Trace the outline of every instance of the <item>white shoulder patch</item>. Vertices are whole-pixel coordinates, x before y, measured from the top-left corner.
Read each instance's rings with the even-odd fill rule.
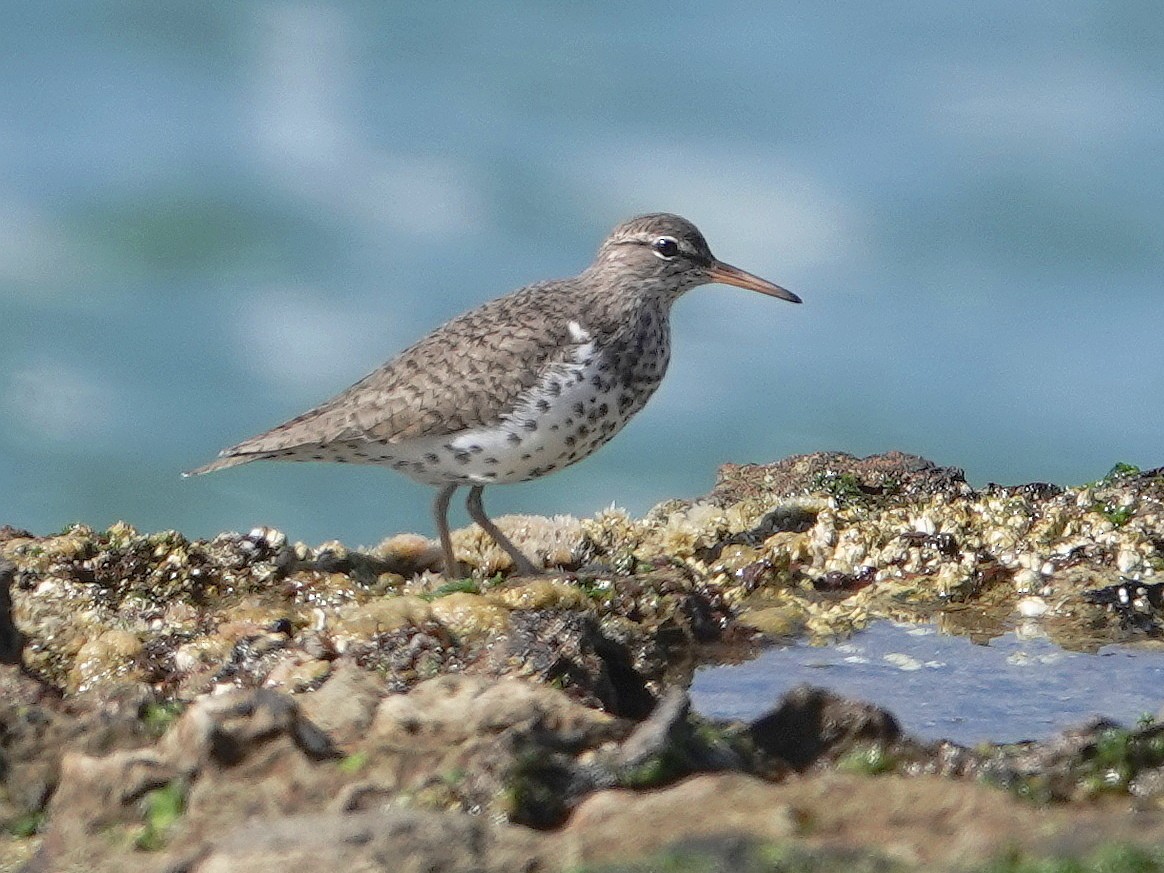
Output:
[[[588,343],[591,339],[591,335],[579,322],[571,320],[568,324],[568,330],[573,340],[578,343]]]

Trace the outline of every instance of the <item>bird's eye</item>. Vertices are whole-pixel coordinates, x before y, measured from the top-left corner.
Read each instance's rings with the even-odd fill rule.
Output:
[[[653,252],[659,257],[665,260],[670,260],[679,254],[679,247],[676,239],[668,236],[663,236],[656,239],[652,244]]]

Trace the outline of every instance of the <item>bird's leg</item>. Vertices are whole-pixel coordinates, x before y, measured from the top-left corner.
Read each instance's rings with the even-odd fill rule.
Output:
[[[451,498],[458,487],[458,483],[451,483],[442,488],[436,496],[433,507],[433,511],[444,556],[444,571],[447,579],[452,580],[459,578],[458,564],[455,558],[447,518],[448,509]]]
[[[470,489],[466,504],[470,516],[512,559],[519,575],[524,576],[535,576],[541,573],[529,560],[502,532],[488,517],[482,505],[482,494],[484,486],[474,485]]]

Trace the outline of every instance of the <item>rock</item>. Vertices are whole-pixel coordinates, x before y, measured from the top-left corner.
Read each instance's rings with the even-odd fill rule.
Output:
[[[53,689],[20,672],[17,667],[0,666],[0,797],[0,826],[12,830],[20,823],[38,820],[58,789],[63,759],[70,755],[86,756],[147,747],[155,738],[139,716],[142,699],[66,704]]]
[[[560,692],[518,679],[492,680],[469,676],[441,678],[420,684],[408,694],[387,696],[380,704],[364,746],[371,759],[363,781],[425,797],[427,803],[478,810],[516,821],[545,826],[561,821],[589,783],[578,776],[575,758],[628,734],[628,723],[575,703]]]
[[[974,491],[966,482],[963,470],[951,467],[940,467],[922,457],[893,451],[861,458],[839,452],[822,452],[793,456],[774,463],[762,465],[723,465],[718,472],[716,485],[706,499],[719,507],[763,497],[767,499],[793,496],[839,486],[873,495],[887,493],[915,496],[943,493],[952,496],[968,496]]]
[[[14,665],[21,663],[21,653],[23,646],[23,637],[14,623],[12,602],[10,590],[14,580],[15,568],[11,563],[0,559],[0,664]]]
[[[432,618],[444,625],[453,636],[461,641],[486,641],[503,631],[508,626],[509,610],[480,595],[464,592],[455,592],[434,601],[430,606]]]
[[[743,871],[774,842],[846,852],[877,850],[914,866],[989,859],[999,845],[1047,847],[1053,837],[1080,851],[1112,838],[1150,842],[1164,837],[1164,814],[1147,809],[1135,817],[1035,807],[978,783],[972,753],[963,781],[926,776],[822,774],[789,777],[765,761],[776,756],[804,769],[857,748],[891,744],[903,756],[926,750],[900,739],[895,721],[879,710],[814,689],[795,689],[774,712],[740,732],[694,721],[682,690],[667,691],[649,718],[637,725],[578,704],[561,692],[527,680],[445,676],[385,697],[345,662],[312,702],[321,714],[350,692],[358,703],[333,717],[332,726],[350,740],[341,756],[334,739],[304,715],[293,696],[265,689],[226,692],[196,700],[156,743],[112,750],[74,747],[64,753],[40,852],[28,870],[160,871],[374,870],[559,871],[645,858],[699,856],[733,859]],[[1098,724],[1048,747],[1081,767],[1095,761],[1095,742],[1111,743],[1114,728]],[[1153,749],[1158,729],[1127,735],[1130,755]],[[932,749],[902,771],[917,773],[947,752]],[[741,771],[750,769],[782,777],[779,783]]]
[[[116,752],[101,756],[71,752],[64,754],[60,769],[60,784],[49,807],[50,825],[45,844],[60,851],[68,851],[63,848],[84,846],[88,835],[109,830],[115,825],[125,823],[130,815],[129,810],[151,790],[164,786],[179,777],[180,771],[173,760],[152,748]]]
[[[781,799],[779,789],[757,778],[738,774],[716,774],[696,776],[664,789],[647,792],[616,790],[599,792],[581,803],[558,838],[575,862],[596,863],[635,858],[653,853],[676,841],[732,833],[748,834],[769,841],[784,840],[798,832],[797,811]]]
[[[679,688],[674,688],[663,696],[648,718],[639,723],[627,738],[619,745],[617,754],[613,762],[615,766],[622,768],[639,767],[651,759],[661,756],[678,741],[686,740],[689,730],[690,698],[686,692]]]
[[[158,841],[173,839],[180,846],[188,846],[203,833],[222,833],[243,818],[284,813],[301,804],[323,803],[341,779],[318,763],[339,758],[329,738],[302,717],[291,697],[263,689],[203,698],[186,711],[155,746],[96,755],[90,752],[66,752],[60,765],[60,783],[51,800],[41,860],[52,870],[83,862],[87,869],[100,869],[104,862],[116,870],[119,854],[132,849],[153,826],[147,796],[157,788],[173,794],[183,826],[170,833],[151,835]],[[99,833],[104,836],[96,846],[89,837]]]
[[[801,685],[788,692],[776,709],[753,722],[749,729],[750,736],[758,749],[785,762],[798,771],[823,761],[834,761],[862,745],[890,745],[901,738],[901,730],[895,718],[887,711],[872,705],[842,697],[824,689]]]
[[[78,651],[68,678],[67,690],[74,694],[89,692],[98,684],[109,686],[122,683],[131,683],[140,679],[142,674],[135,661],[143,649],[142,642],[136,634],[122,629],[112,628],[86,641]]]
[[[431,618],[431,606],[424,600],[414,595],[388,598],[380,598],[367,603],[360,603],[342,607],[336,615],[333,632],[339,639],[345,641],[366,639],[377,634],[387,633],[411,626],[421,626]]]
[[[695,772],[742,769],[744,765],[742,758],[723,737],[708,730],[699,731],[690,714],[690,698],[684,689],[674,687],[663,696],[648,718],[638,724],[631,733],[604,762],[623,784],[634,785],[663,784]]]
[[[1155,841],[1164,835],[1162,728],[1097,723],[1042,743],[973,747],[910,741],[887,712],[816,689],[794,689],[773,712],[747,726],[709,722],[692,715],[682,688],[701,658],[747,656],[772,634],[835,638],[880,617],[934,619],[979,636],[1012,620],[1020,595],[1040,598],[1039,631],[1079,649],[1161,635],[1163,626],[1164,476],[1120,470],[1090,485],[970,489],[960,471],[896,452],[868,458],[821,452],[764,466],[725,467],[709,499],[665,503],[638,521],[614,509],[587,520],[524,519],[539,558],[578,568],[555,579],[506,580],[487,577],[506,557],[465,548],[476,578],[450,582],[424,570],[438,553],[426,539],[399,539],[369,556],[335,543],[313,549],[265,529],[191,542],[174,531],[143,535],[122,523],[100,532],[79,524],[48,538],[0,528],[0,822],[12,833],[44,833],[39,869],[177,870],[312,867],[557,870],[577,863],[623,863],[633,854],[692,850],[747,870],[772,839],[835,841],[843,852],[873,842],[907,863],[949,863],[954,847],[983,860],[998,844],[1040,845],[1032,835],[1053,832],[1076,848],[1106,837]],[[970,781],[983,779],[1033,798],[1069,802],[1072,809],[1033,811]],[[1082,803],[1108,793],[1143,807],[1128,819]],[[853,777],[823,773],[834,762]]]
[[[512,611],[503,644],[491,647],[483,658],[470,669],[495,676],[516,675],[555,684],[580,703],[601,708],[611,713],[632,718],[645,716],[653,708],[654,700],[627,646],[607,637],[596,620],[585,612],[547,610]]]
[[[370,724],[366,721],[377,692],[354,678],[350,664],[329,699],[353,689],[361,701],[334,724],[351,739],[350,754],[342,757],[331,737],[305,717],[291,696],[262,688],[203,697],[187,709],[154,746],[99,755],[90,751],[65,753],[60,783],[52,797],[41,860],[47,869],[60,869],[83,859],[87,869],[116,869],[135,845],[166,849],[173,857],[200,858],[245,821],[268,833],[294,834],[298,827],[271,824],[291,816],[312,816],[325,810],[360,814],[407,796],[416,807],[485,812],[480,818],[441,820],[447,830],[480,830],[482,822],[510,818],[546,826],[562,820],[589,785],[577,760],[627,736],[630,724],[573,702],[559,691],[518,679],[494,681],[478,677],[447,677],[420,684],[408,694],[391,695],[380,701]],[[279,839],[292,858],[325,850],[314,833]],[[152,812],[159,792],[169,798],[171,817],[161,826]],[[324,815],[318,827],[344,833],[357,824]],[[217,857],[223,862],[257,841],[241,836]],[[446,838],[429,844],[430,861],[439,867]],[[436,820],[401,813],[404,830]],[[326,709],[330,695],[322,695],[315,705]],[[376,826],[397,828],[390,816]],[[93,846],[92,834],[102,833],[100,847]],[[449,857],[463,858],[463,848],[457,847]]]
[[[347,660],[334,668],[331,675],[319,689],[296,698],[306,718],[328,734],[340,746],[351,744],[362,737],[372,722],[378,704],[386,692],[382,682],[378,682],[373,675]]]
[[[355,870],[377,870],[395,873],[508,873],[558,869],[542,835],[518,827],[495,825],[477,816],[397,808],[344,814],[289,816],[278,820],[249,822],[231,831],[186,870],[192,873],[271,873]]]

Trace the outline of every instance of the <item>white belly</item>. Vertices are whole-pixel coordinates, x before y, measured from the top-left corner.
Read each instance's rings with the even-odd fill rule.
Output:
[[[611,439],[644,404],[660,380],[665,364],[658,368],[658,377],[630,387],[599,367],[601,357],[589,342],[579,348],[575,361],[557,367],[546,375],[497,426],[469,429],[455,434],[411,439],[392,443],[353,441],[321,447],[327,459],[388,466],[422,483],[438,485],[456,482],[471,484],[515,483],[537,478],[581,460]]]
[[[418,439],[382,447],[393,459],[380,461],[421,482],[439,484],[457,481],[475,484],[511,483],[529,480],[563,468],[588,456],[617,433],[634,411],[629,410],[621,417],[617,411],[617,395],[599,393],[586,381],[556,396],[547,410],[522,410],[505,418],[499,427],[467,430],[452,436]]]

